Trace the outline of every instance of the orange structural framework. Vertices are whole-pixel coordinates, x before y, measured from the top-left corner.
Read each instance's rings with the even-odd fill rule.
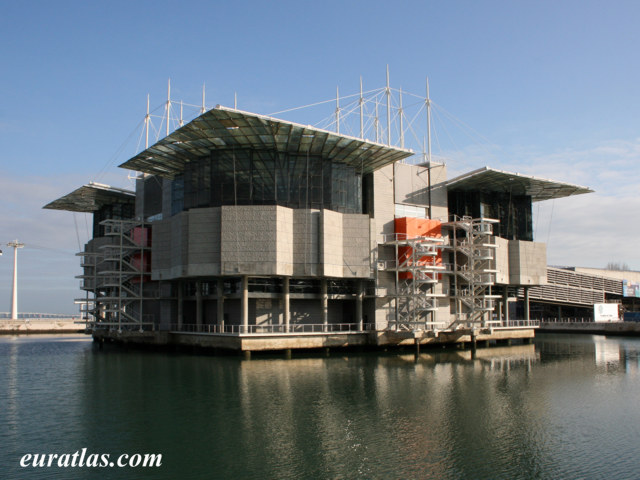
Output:
[[[442,238],[441,227],[442,223],[438,220],[410,217],[395,218],[395,229],[396,237],[399,242],[407,241],[408,245],[402,245],[398,247],[398,265],[410,267],[417,267],[434,265],[437,266],[442,266],[442,253],[439,248],[436,255],[430,255],[418,256],[411,245],[417,243],[412,241],[425,237],[438,238]],[[404,279],[409,279],[413,278],[412,272],[404,271],[399,273],[399,278]]]

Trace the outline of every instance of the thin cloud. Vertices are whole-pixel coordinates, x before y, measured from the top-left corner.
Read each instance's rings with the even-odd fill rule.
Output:
[[[547,243],[548,264],[604,267],[609,261],[621,261],[640,271],[640,257],[635,244],[627,239],[640,238],[640,222],[635,221],[640,211],[640,139],[630,141],[619,140],[604,142],[589,149],[569,149],[545,154],[522,147],[509,149],[492,146],[472,146],[445,154],[450,178],[460,173],[487,165],[492,167],[591,187],[596,193],[533,204],[535,240]],[[71,313],[78,312],[73,299],[82,296],[75,275],[80,274],[79,259],[74,254],[89,239],[92,219],[90,215],[41,209],[46,204],[88,182],[90,178],[83,175],[52,177],[27,176],[11,176],[0,173],[0,188],[3,192],[0,208],[0,244],[16,238],[30,246],[19,253],[20,310]],[[9,310],[12,268],[10,249],[2,247],[6,254],[0,258],[0,311]],[[123,170],[103,176],[102,182],[127,188],[134,188]]]
[[[548,264],[588,266],[602,268],[610,261],[621,261],[628,264],[632,269],[640,270],[640,255],[635,244],[628,239],[640,237],[640,224],[637,220],[640,209],[640,138],[632,140],[612,140],[584,149],[567,149],[546,154],[526,147],[503,148],[472,145],[459,151],[447,152],[450,177],[485,165],[519,173],[591,187],[596,193],[537,203],[533,205],[535,241],[548,242]]]
[[[18,277],[19,281],[19,310],[33,312],[77,313],[77,307],[74,303],[74,299],[81,296],[78,280],[74,277],[80,274],[79,258],[75,254],[82,249],[91,234],[92,218],[90,214],[75,213],[42,209],[44,205],[88,182],[88,178],[81,175],[53,177],[25,176],[12,176],[5,173],[0,175],[0,189],[3,193],[0,207],[0,247],[5,253],[0,259],[0,311],[9,311],[13,266],[11,249],[4,245],[15,238],[27,245],[19,253]],[[126,173],[122,171],[109,176],[113,183],[126,186]]]

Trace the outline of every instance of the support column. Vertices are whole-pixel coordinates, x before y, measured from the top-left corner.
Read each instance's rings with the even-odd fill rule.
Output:
[[[248,276],[244,275],[242,278],[242,295],[241,310],[241,314],[243,329],[243,333],[248,333],[248,320],[249,315],[248,300]]]
[[[356,311],[356,320],[358,327],[358,331],[363,331],[363,309],[364,289],[362,280],[358,280],[357,283]]]
[[[202,288],[202,284],[200,281],[196,281],[196,319],[197,331],[199,331],[202,324],[203,314],[203,309]]]
[[[322,277],[321,284],[321,296],[322,302],[321,306],[322,314],[322,319],[325,333],[328,329],[328,296],[327,279]]]
[[[290,318],[290,289],[289,285],[290,281],[289,277],[283,277],[283,314],[284,332],[287,333],[289,332]]]
[[[508,292],[508,288],[506,285],[504,288],[503,298],[504,306],[504,325],[508,327],[509,317],[509,311]]]
[[[183,324],[184,310],[184,297],[183,299],[184,291],[184,286],[183,282],[179,280],[177,284],[177,290],[178,288],[177,297],[177,320],[178,330],[181,330]]]
[[[562,321],[562,306],[560,305],[558,305],[558,317],[557,321],[560,322]]]
[[[525,320],[529,321],[530,319],[530,315],[529,294],[529,287],[525,285],[524,290],[524,298],[525,316]]]
[[[219,330],[219,333],[224,333],[224,284],[222,278],[218,278],[217,281],[217,322]]]

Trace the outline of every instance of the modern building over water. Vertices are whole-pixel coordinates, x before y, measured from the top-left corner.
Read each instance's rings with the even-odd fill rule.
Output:
[[[230,108],[217,107],[201,114],[120,166],[140,173],[135,192],[90,183],[48,204],[45,208],[93,213],[93,237],[82,252],[84,312],[94,336],[149,343],[181,343],[234,349],[257,350],[389,344],[504,340],[533,337],[535,325],[530,304],[549,297],[550,277],[559,278],[556,269],[547,269],[546,244],[533,241],[532,203],[591,192],[585,187],[484,167],[449,180],[446,165],[417,158],[407,149]]]

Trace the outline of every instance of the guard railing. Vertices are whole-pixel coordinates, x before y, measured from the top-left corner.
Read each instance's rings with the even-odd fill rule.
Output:
[[[244,335],[249,334],[313,334],[336,333],[355,333],[367,331],[369,325],[364,325],[362,330],[360,330],[358,324],[349,323],[309,324],[302,324],[292,323],[287,326],[283,324],[271,325],[228,325],[206,324],[199,325],[195,324],[171,324],[170,331],[175,332],[214,334]]]

